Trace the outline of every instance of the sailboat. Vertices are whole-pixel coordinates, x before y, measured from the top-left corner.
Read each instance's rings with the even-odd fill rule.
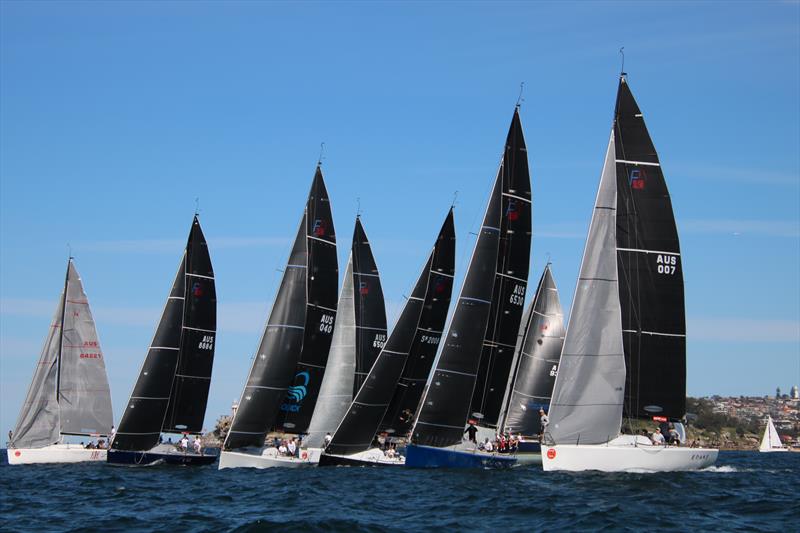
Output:
[[[565,332],[562,308],[549,262],[541,277],[534,297],[523,318],[513,368],[506,391],[500,427],[504,433],[519,436],[517,458],[519,463],[541,462],[540,436],[542,432],[540,421],[540,410],[549,411],[550,398],[558,368]]]
[[[64,436],[81,436],[106,439],[113,427],[113,414],[103,352],[100,346],[95,324],[80,277],[70,256],[68,261],[64,287],[30,385],[7,449],[9,465],[44,463],[68,463],[90,461],[102,461],[106,459],[106,449],[86,449],[83,445],[63,443]]]
[[[309,461],[308,453],[296,459],[280,457],[275,446],[265,446],[265,439],[271,431],[299,433],[305,432],[315,407],[326,366],[337,313],[338,268],[335,233],[330,203],[321,168],[318,164],[290,256],[264,330],[220,457],[219,468],[289,466]]]
[[[767,423],[764,434],[759,447],[759,452],[784,452],[789,451],[782,443],[774,425],[772,418],[768,414],[767,419]]]
[[[217,305],[214,274],[207,245],[196,213],[192,223],[186,247],[155,333],[117,431],[113,438],[107,459],[108,463],[116,465],[145,466],[157,464],[204,465],[213,463],[217,458],[213,455],[178,450],[175,445],[161,442],[161,433],[199,435],[202,431],[212,371],[215,346]]]
[[[622,418],[652,419],[659,422],[678,421],[685,416],[686,357],[684,290],[680,248],[671,202],[660,164],[640,111],[623,73],[620,77],[614,120],[561,356],[561,361],[554,386],[543,454],[543,470],[662,471],[698,469],[714,464],[719,450],[655,445],[645,436],[621,434]]]
[[[447,333],[412,430],[411,442],[406,449],[406,465],[416,467],[472,467],[512,465],[516,459],[508,454],[485,453],[479,449],[476,442],[463,442],[468,423],[480,426],[476,441],[494,440],[517,339],[527,284],[531,238],[531,195],[526,148],[517,106],[507,135],[504,152],[464,281]]]
[[[433,359],[439,343],[449,307],[454,270],[455,240],[452,207],[445,220],[432,250],[416,283],[389,337],[352,402],[348,404],[319,461],[319,465],[380,466],[404,465],[404,458],[392,448],[385,451],[373,445],[374,439],[396,388],[405,388],[405,384],[398,382],[409,360]]]

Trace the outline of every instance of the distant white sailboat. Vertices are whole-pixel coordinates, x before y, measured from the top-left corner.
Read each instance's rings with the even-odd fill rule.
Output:
[[[105,460],[107,451],[103,449],[86,449],[83,445],[62,443],[63,436],[107,437],[113,426],[112,408],[106,371],[94,321],[79,275],[71,258],[68,263],[64,289],[38,362],[36,369],[7,450],[8,460],[10,465],[41,463],[67,463]]]
[[[772,418],[768,414],[767,421],[767,425],[759,448],[759,452],[784,452],[788,451],[788,448],[784,447],[774,425]]]

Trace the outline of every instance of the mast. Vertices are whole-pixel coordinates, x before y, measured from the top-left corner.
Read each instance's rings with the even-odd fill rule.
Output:
[[[65,275],[64,288],[64,297],[62,301],[59,341],[58,346],[56,385],[56,401],[60,404],[61,374],[61,363],[63,343],[64,331],[65,310],[66,308],[70,266],[72,259],[71,254],[68,259],[68,263]]]

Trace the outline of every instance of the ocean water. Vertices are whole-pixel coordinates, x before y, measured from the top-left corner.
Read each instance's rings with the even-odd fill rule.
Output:
[[[267,470],[172,467],[126,468],[88,463],[73,465],[8,466],[4,449],[0,471],[0,531],[99,531],[162,531],[171,533],[277,531],[295,532],[316,531],[502,531],[577,530],[678,531],[701,530],[734,531],[800,531],[800,453],[762,454],[751,452],[721,452],[716,466],[703,471],[659,474],[545,473],[538,467],[519,467],[506,471],[475,471],[353,468],[271,469]]]

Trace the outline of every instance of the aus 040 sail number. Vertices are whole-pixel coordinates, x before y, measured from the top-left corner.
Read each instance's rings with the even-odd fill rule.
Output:
[[[656,259],[657,269],[658,274],[673,275],[676,271],[677,265],[678,263],[677,256],[673,255],[658,254]]]

